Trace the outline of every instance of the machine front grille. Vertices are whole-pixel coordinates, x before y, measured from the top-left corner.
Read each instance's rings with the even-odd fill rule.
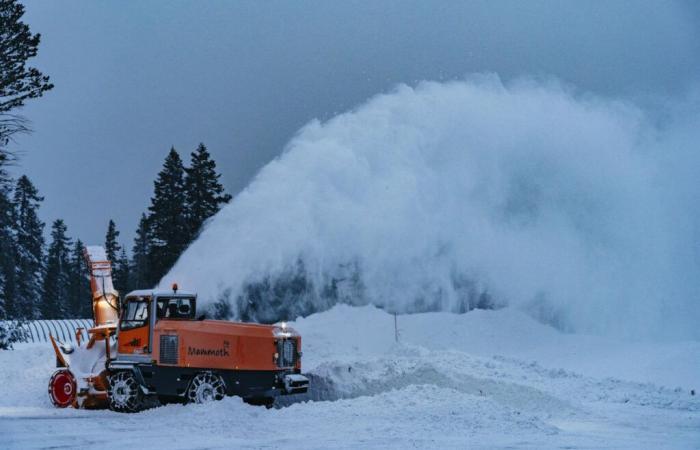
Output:
[[[160,335],[160,351],[159,360],[161,364],[178,364],[178,335]]]
[[[285,339],[278,342],[278,354],[279,352],[278,365],[280,367],[293,367],[296,361],[297,351],[297,345],[295,339]]]

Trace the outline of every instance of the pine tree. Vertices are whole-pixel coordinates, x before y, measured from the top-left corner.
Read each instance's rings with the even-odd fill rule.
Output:
[[[28,65],[27,61],[37,55],[40,35],[31,33],[29,26],[21,21],[25,11],[24,6],[14,0],[0,0],[0,155],[8,156],[6,146],[15,134],[29,131],[26,119],[12,112],[24,105],[27,100],[40,97],[54,86],[49,81],[49,77],[44,75],[37,69]]]
[[[122,297],[126,295],[130,289],[129,288],[130,270],[128,257],[124,248],[122,248],[118,256],[116,262],[112,263],[113,269],[113,281],[115,289],[117,290]]]
[[[143,288],[147,287],[148,280],[150,280],[148,260],[151,246],[151,240],[148,219],[146,215],[142,213],[136,233],[132,250],[132,259],[129,276],[129,285],[128,290]]]
[[[125,294],[128,289],[128,278],[129,274],[128,261],[125,251],[122,246],[118,243],[117,239],[120,233],[116,228],[114,221],[110,219],[105,239],[105,250],[107,258],[111,263],[112,269],[113,283],[115,288],[121,295]]]
[[[53,86],[49,81],[49,77],[43,75],[38,69],[26,66],[26,61],[37,54],[40,41],[40,34],[32,35],[28,26],[20,20],[24,13],[24,6],[14,0],[0,0],[0,68],[2,66],[0,82],[0,112],[6,112],[22,106],[27,99],[41,97],[45,91],[50,90]]]
[[[15,292],[16,270],[15,260],[16,254],[16,243],[13,230],[14,226],[13,221],[14,210],[11,198],[12,188],[12,181],[5,169],[8,159],[7,153],[2,152],[2,145],[0,145],[0,349],[5,350],[11,348],[13,343],[21,340],[22,332],[19,322],[14,320],[18,318],[15,309]]]
[[[41,317],[45,319],[50,319],[65,318],[64,316],[70,313],[69,308],[70,298],[69,294],[70,276],[70,249],[71,243],[66,234],[67,228],[63,221],[59,219],[52,224],[52,229],[51,236],[52,240],[49,246],[43,289],[42,302],[40,306]]]
[[[110,219],[108,224],[108,228],[105,239],[105,250],[107,258],[113,265],[116,263],[117,257],[121,249],[121,247],[117,241],[117,239],[120,233],[116,228],[114,221]]]
[[[224,188],[219,181],[220,175],[216,171],[216,163],[211,157],[204,144],[200,143],[195,152],[191,153],[191,160],[190,167],[185,169],[186,173],[185,185],[189,227],[190,231],[190,241],[196,238],[204,222],[219,211],[222,206],[231,200],[231,196],[224,192]]]
[[[69,286],[69,292],[68,311],[65,317],[74,318],[90,318],[92,315],[92,296],[89,283],[89,273],[84,254],[85,247],[79,239],[74,244],[70,255]]]
[[[16,309],[15,314],[21,318],[30,319],[38,317],[38,304],[42,292],[44,239],[43,234],[44,224],[38,217],[37,211],[43,198],[38,195],[38,191],[27,176],[23,175],[18,179],[14,193],[14,215],[13,219],[16,248],[15,262],[16,266],[15,301]]]
[[[187,219],[186,197],[184,186],[184,169],[182,160],[173,147],[166,158],[163,168],[154,184],[154,194],[149,207],[150,215],[148,220],[151,234],[151,242],[148,260],[149,268],[147,286],[155,285],[167,272],[174,264],[189,242],[189,229]]]
[[[11,198],[12,186],[12,182],[5,169],[8,160],[4,154],[0,153],[0,319],[12,319],[16,318],[15,307],[15,293],[16,267],[15,263],[16,249],[15,240],[13,234],[13,207]],[[6,341],[2,340],[0,344]]]
[[[49,83],[49,78],[33,67],[29,66],[28,60],[37,54],[40,38],[40,34],[32,34],[28,26],[20,20],[24,14],[24,6],[15,0],[0,0],[0,319],[14,319],[18,317],[17,306],[21,310],[27,306],[25,302],[15,303],[17,272],[16,260],[17,254],[16,236],[14,234],[14,209],[11,198],[12,183],[5,170],[7,163],[13,156],[7,147],[16,134],[29,132],[28,120],[17,114],[15,110],[22,107],[28,99],[40,97],[54,86]],[[10,348],[13,342],[18,340],[20,336],[17,325],[7,322],[0,325],[0,349]]]

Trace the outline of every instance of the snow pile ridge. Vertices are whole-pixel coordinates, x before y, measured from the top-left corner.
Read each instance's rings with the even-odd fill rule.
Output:
[[[208,404],[169,405],[132,415],[102,411],[53,408],[48,401],[47,382],[56,365],[51,345],[19,344],[14,351],[0,351],[0,378],[4,385],[0,402],[0,427],[3,431],[3,448],[92,447],[97,442],[120,442],[121,446],[137,448],[249,448],[272,447],[299,448],[466,448],[476,443],[492,448],[574,447],[579,448],[695,448],[700,437],[700,396],[690,396],[688,384],[672,390],[667,379],[628,381],[631,369],[648,377],[662,375],[646,368],[647,361],[666,364],[673,372],[689,371],[689,378],[697,382],[700,350],[693,342],[654,344],[563,333],[534,321],[515,309],[470,312],[466,314],[426,313],[397,316],[401,341],[394,341],[393,315],[372,306],[358,308],[341,305],[299,320],[292,325],[303,333],[303,371],[311,380],[311,395],[303,399],[286,397],[278,400],[278,409],[268,410],[243,403],[238,397]],[[110,425],[106,427],[85,426],[97,420]],[[610,371],[607,375],[598,372],[602,366]],[[618,364],[607,363],[613,355]]]

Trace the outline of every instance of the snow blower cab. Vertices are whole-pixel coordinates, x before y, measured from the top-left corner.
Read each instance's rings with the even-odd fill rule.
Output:
[[[196,294],[180,291],[174,286],[170,291],[133,291],[124,300],[117,334],[118,350],[117,357],[108,364],[110,372],[110,408],[121,411],[135,411],[155,402],[201,402],[220,399],[227,395],[238,395],[249,403],[272,406],[275,396],[306,392],[309,380],[301,374],[301,337],[285,324],[265,325],[196,319]]]
[[[196,308],[196,295],[191,293],[179,292],[176,287],[171,291],[132,291],[126,298],[120,315],[118,338],[118,351],[120,355],[131,355],[150,354],[153,343],[153,332],[161,320],[194,320]]]

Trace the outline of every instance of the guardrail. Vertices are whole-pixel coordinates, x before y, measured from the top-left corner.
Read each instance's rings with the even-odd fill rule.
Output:
[[[63,319],[61,320],[36,320],[24,321],[20,328],[22,337],[19,342],[35,343],[36,342],[49,342],[49,336],[52,335],[60,341],[65,343],[70,342],[75,342],[76,329],[83,328],[83,339],[87,338],[87,329],[91,328],[95,325],[92,319]]]

